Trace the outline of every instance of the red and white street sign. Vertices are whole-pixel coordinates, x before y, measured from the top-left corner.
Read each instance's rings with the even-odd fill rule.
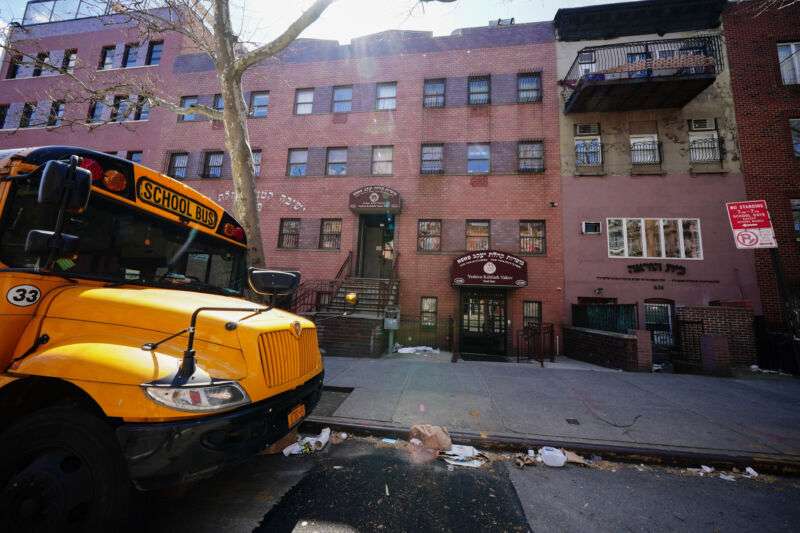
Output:
[[[773,228],[765,199],[748,201],[726,203],[728,216],[737,248],[742,249],[777,248],[777,243],[775,239]]]

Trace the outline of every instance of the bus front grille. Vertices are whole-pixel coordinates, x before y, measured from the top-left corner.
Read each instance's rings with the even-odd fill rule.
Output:
[[[298,339],[290,330],[284,330],[262,333],[259,337],[258,342],[261,362],[265,381],[268,387],[276,387],[310,373],[318,367],[321,359],[318,346],[316,328],[303,329]]]

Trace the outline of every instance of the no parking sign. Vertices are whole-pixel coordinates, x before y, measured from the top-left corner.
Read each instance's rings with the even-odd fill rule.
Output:
[[[725,203],[736,246],[741,249],[777,248],[777,243],[775,239],[773,228],[765,200],[754,200],[750,201]]]

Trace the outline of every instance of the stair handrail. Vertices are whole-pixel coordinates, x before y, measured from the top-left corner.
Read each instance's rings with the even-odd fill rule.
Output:
[[[352,267],[352,263],[353,253],[351,249],[347,255],[345,259],[339,269],[334,279],[336,280],[343,279],[351,275]]]

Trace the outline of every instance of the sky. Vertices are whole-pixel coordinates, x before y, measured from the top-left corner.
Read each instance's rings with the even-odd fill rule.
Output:
[[[303,37],[337,40],[346,45],[352,38],[391,29],[399,29],[431,31],[436,35],[447,35],[457,28],[486,25],[490,19],[505,18],[515,18],[516,23],[551,20],[558,8],[608,3],[614,0],[457,0],[451,3],[427,3],[423,5],[416,0],[337,0],[318,20],[303,33]],[[246,41],[264,42],[276,36],[301,14],[303,9],[312,4],[311,0],[230,0],[232,16],[235,22],[241,23],[241,34]],[[21,20],[25,10],[26,0],[0,0],[0,20],[7,22],[11,20]]]

